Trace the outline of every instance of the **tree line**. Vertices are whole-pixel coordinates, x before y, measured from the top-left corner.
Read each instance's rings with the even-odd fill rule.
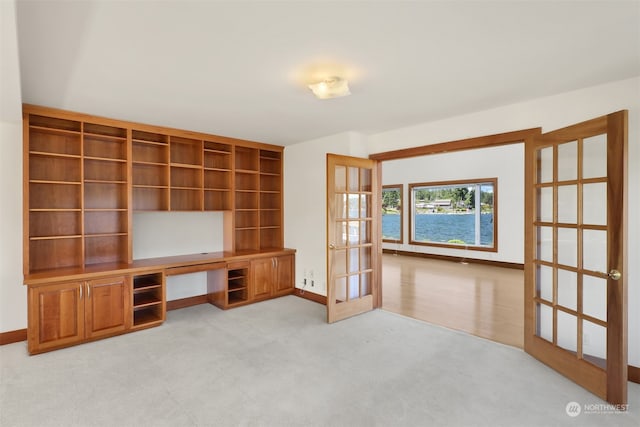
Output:
[[[475,185],[470,188],[464,187],[424,188],[415,190],[415,197],[416,203],[429,203],[438,200],[451,200],[451,206],[473,209],[475,204]],[[395,190],[383,190],[382,199],[382,206],[384,210],[394,209],[398,209],[400,204],[400,192]],[[492,206],[494,197],[493,192],[481,191],[480,196],[480,201],[481,205]]]

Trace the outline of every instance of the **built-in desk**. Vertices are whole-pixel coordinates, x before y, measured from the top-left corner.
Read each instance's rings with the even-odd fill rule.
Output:
[[[166,301],[165,280],[167,276],[207,271],[207,301],[224,309],[293,293],[294,287],[294,249],[266,249],[251,252],[216,252],[143,259],[127,263],[98,264],[79,268],[66,268],[36,272],[25,276],[24,284],[28,286],[28,345],[30,354],[34,354],[162,324],[166,316]]]

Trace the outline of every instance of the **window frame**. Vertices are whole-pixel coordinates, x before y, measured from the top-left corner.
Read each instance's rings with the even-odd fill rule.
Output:
[[[409,220],[409,244],[415,245],[477,251],[494,252],[498,252],[498,177],[491,178],[469,179],[432,182],[408,183],[408,191],[410,203]],[[415,212],[414,189],[418,188],[471,185],[481,185],[484,184],[493,184],[493,244],[491,247],[487,246],[469,245],[447,243],[418,241],[414,239],[415,234],[414,225]]]
[[[394,189],[399,191],[399,202],[400,232],[400,240],[392,239],[385,239],[381,233],[382,238],[382,242],[390,243],[403,244],[404,242],[404,212],[403,208],[404,204],[403,184],[394,184],[390,185],[382,185],[381,204],[380,208],[382,209],[383,194],[385,190],[394,190]],[[383,214],[380,215],[381,222]]]

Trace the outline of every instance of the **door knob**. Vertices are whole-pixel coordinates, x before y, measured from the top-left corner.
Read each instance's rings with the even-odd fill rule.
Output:
[[[608,277],[612,279],[617,281],[618,280],[621,278],[621,273],[617,270],[613,269],[608,273]]]
[[[329,248],[331,249],[335,249],[336,247],[335,245],[331,243],[330,245],[329,243]]]

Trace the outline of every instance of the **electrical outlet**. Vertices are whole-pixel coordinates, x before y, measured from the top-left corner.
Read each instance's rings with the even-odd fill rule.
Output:
[[[306,287],[307,283],[307,279],[306,276],[303,280],[303,285],[305,285]]]
[[[314,281],[312,278],[311,283],[311,287],[314,287]]]

